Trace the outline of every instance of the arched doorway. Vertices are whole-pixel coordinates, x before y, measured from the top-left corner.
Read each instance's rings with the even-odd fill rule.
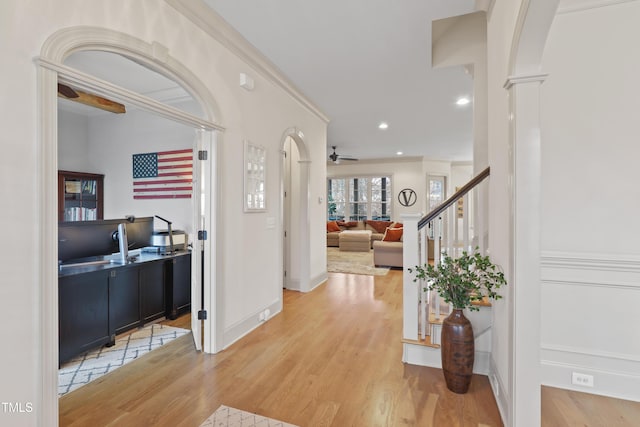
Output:
[[[304,134],[296,128],[289,128],[283,133],[282,144],[283,160],[281,171],[283,240],[281,245],[283,257],[283,288],[305,292],[310,291],[310,251],[309,234],[310,230],[309,217],[309,155],[304,139]]]
[[[198,188],[194,188],[194,224],[201,226],[211,235],[215,233],[215,177],[217,157],[216,142],[217,134],[225,129],[215,122],[221,116],[215,102],[205,86],[184,66],[169,55],[167,49],[156,43],[150,44],[128,35],[101,28],[75,27],[62,30],[54,34],[44,43],[40,57],[36,61],[38,66],[40,113],[41,118],[39,147],[41,208],[43,212],[57,212],[56,184],[58,140],[57,115],[57,83],[61,82],[103,96],[126,102],[143,110],[197,129],[194,149],[207,152],[209,161],[198,166],[196,171]],[[70,54],[83,50],[99,50],[119,54],[175,81],[197,101],[204,117],[198,117],[65,66],[64,61]],[[39,254],[43,262],[39,275],[42,288],[41,299],[41,326],[43,338],[41,345],[43,382],[42,419],[51,420],[58,419],[57,391],[58,317],[57,266],[57,215],[43,215],[39,225],[42,233]],[[206,256],[193,256],[192,270],[200,272],[204,288],[204,298],[201,298],[199,283],[192,282],[192,301],[204,300],[204,308],[209,314],[204,322],[203,350],[207,352],[214,352],[220,349],[222,323],[218,321],[220,300],[217,290],[215,276],[216,249],[211,240],[201,241],[199,248]]]

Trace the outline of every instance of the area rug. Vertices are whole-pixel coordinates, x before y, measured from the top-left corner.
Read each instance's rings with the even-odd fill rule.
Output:
[[[205,421],[199,427],[297,427],[297,426],[279,421],[269,418],[222,405]]]
[[[341,251],[335,247],[327,247],[327,272],[333,272],[355,274],[380,276],[388,274],[389,268],[378,268],[374,266],[373,259],[373,251],[363,252]]]
[[[189,330],[158,324],[150,324],[127,335],[117,339],[115,345],[111,347],[103,347],[83,354],[62,365],[59,370],[58,379],[58,396],[60,397],[100,377],[171,341],[180,336],[187,334]]]

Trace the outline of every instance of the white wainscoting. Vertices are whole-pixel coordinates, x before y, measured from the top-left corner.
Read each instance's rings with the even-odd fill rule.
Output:
[[[543,384],[556,387],[632,400],[640,402],[640,309],[640,257],[611,254],[592,254],[543,252],[541,258],[541,345],[540,352]],[[595,378],[593,388],[572,384],[572,376],[574,372],[591,375]]]

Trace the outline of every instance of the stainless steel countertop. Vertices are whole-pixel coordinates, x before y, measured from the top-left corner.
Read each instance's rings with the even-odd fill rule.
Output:
[[[177,251],[172,254],[163,255],[154,253],[143,252],[140,250],[129,251],[129,262],[123,263],[119,254],[106,255],[70,260],[59,265],[58,274],[58,278],[63,277],[92,272],[132,266],[143,263],[174,258],[174,257],[186,255],[192,253],[189,250]]]

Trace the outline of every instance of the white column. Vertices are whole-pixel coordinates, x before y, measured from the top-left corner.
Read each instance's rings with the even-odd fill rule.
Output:
[[[510,367],[510,384],[513,413],[511,421],[513,425],[531,426],[540,425],[541,400],[540,347],[540,166],[541,159],[540,144],[539,92],[546,75],[528,75],[509,78],[505,85],[510,97],[510,148],[511,158],[509,175],[511,179],[510,251],[509,286],[511,294],[509,311],[512,322],[511,338],[512,342],[512,351]]]
[[[403,339],[418,340],[418,305],[420,288],[420,284],[413,281],[414,275],[408,272],[408,268],[412,268],[418,265],[423,265],[424,261],[420,259],[420,245],[418,235],[418,222],[422,217],[422,213],[404,214],[400,216],[403,223],[403,330]],[[424,236],[426,240],[426,233]]]

